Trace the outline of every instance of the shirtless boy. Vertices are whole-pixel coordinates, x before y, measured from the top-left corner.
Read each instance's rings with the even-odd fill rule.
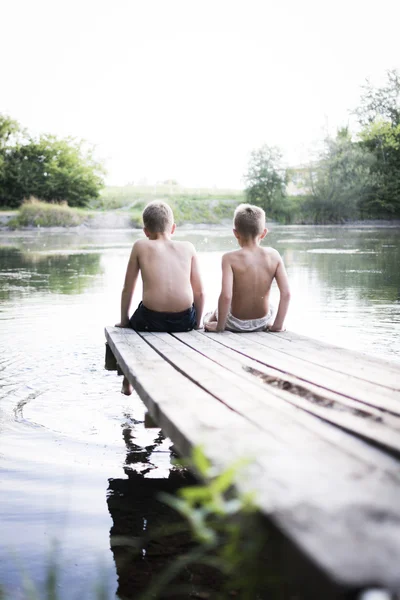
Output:
[[[204,326],[207,331],[214,331],[221,332],[225,330],[240,332],[262,331],[267,329],[275,332],[284,331],[284,323],[290,300],[290,293],[287,275],[281,256],[275,249],[267,247],[261,247],[260,243],[267,233],[265,225],[265,213],[261,208],[247,204],[240,204],[235,211],[233,232],[239,243],[241,249],[225,253],[222,258],[222,287],[218,304],[218,309],[204,319]],[[280,292],[280,302],[275,318],[272,323],[272,312],[269,301],[271,285],[275,278]]]
[[[121,322],[116,326],[131,328],[138,331],[152,331],[177,332],[188,331],[199,327],[203,311],[204,297],[197,256],[193,245],[189,242],[175,241],[171,239],[176,227],[172,210],[169,205],[161,201],[153,201],[146,206],[142,215],[146,238],[138,240],[134,243],[128,264],[121,299]],[[130,307],[139,272],[143,282],[143,291],[142,300],[133,315],[129,317]],[[122,390],[127,396],[133,391],[125,378]]]

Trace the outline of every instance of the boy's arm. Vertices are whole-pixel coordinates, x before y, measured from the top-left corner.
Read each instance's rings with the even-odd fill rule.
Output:
[[[129,260],[126,272],[124,284],[121,296],[121,318],[120,323],[116,324],[117,327],[127,327],[129,323],[129,311],[139,272],[140,268],[139,267],[137,244],[134,244]]]
[[[199,328],[200,326],[202,316],[204,307],[204,295],[203,286],[201,278],[200,273],[198,258],[196,252],[193,247],[193,253],[191,261],[191,268],[190,281],[193,293],[194,303],[197,319],[196,328]]]
[[[290,291],[288,279],[285,267],[282,258],[280,256],[279,261],[275,274],[275,278],[280,292],[280,299],[277,313],[273,325],[267,329],[273,332],[284,331],[284,324],[290,300]]]
[[[229,255],[225,254],[222,258],[222,284],[218,304],[218,323],[217,321],[216,331],[220,332],[224,331],[227,318],[231,306],[233,283],[233,273],[231,264],[229,259]]]

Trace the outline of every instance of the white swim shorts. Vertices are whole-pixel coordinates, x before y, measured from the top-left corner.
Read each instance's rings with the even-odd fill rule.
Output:
[[[272,313],[271,308],[267,315],[261,318],[248,320],[242,320],[237,318],[230,313],[228,315],[225,326],[226,330],[234,332],[251,332],[264,331],[268,325],[272,320]]]
[[[225,330],[233,332],[251,332],[264,331],[269,324],[272,320],[272,309],[271,307],[267,315],[261,318],[248,320],[243,320],[239,319],[234,316],[229,312],[227,318],[225,326]],[[206,314],[204,318],[204,323],[208,320],[212,314],[211,312]],[[218,319],[218,311],[216,311],[216,315]]]

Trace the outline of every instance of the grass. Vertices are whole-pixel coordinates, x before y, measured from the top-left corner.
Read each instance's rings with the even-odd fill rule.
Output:
[[[176,185],[138,186],[131,185],[120,187],[109,187],[104,190],[100,197],[90,203],[90,208],[96,210],[129,210],[132,227],[142,227],[142,221],[141,216],[143,209],[148,202],[157,199],[163,200],[169,203],[174,213],[175,221],[179,226],[185,223],[196,224],[219,224],[225,219],[232,220],[234,209],[239,203],[245,201],[244,192],[238,190],[199,188],[182,188]]]
[[[121,208],[135,208],[140,204],[144,205],[148,202],[155,199],[162,199],[168,202],[181,202],[186,200],[195,201],[206,201],[206,202],[219,200],[232,201],[239,203],[243,201],[244,194],[241,190],[237,190],[210,188],[184,188],[173,184],[167,185],[142,186],[138,185],[110,186],[105,188],[98,199],[93,200],[88,207],[93,209],[110,210]]]
[[[74,227],[80,225],[87,217],[87,212],[69,207],[66,203],[56,204],[44,202],[32,197],[22,204],[17,214],[13,219],[9,221],[8,226],[12,228],[25,227],[33,226],[34,227]]]
[[[179,226],[185,223],[204,224],[218,224],[225,219],[232,219],[234,210],[239,202],[238,200],[215,200],[214,198],[210,200],[187,198],[173,198],[169,202],[174,213],[175,221]]]
[[[91,201],[86,209],[71,208],[65,203],[47,203],[33,197],[23,203],[16,214],[7,224],[10,228],[31,227],[74,227],[88,221],[98,212],[123,211],[129,218],[131,227],[142,228],[142,212],[147,203],[156,199],[162,199],[170,204],[174,212],[175,222],[179,225],[186,224],[219,224],[232,219],[234,210],[237,205],[245,200],[244,192],[238,190],[198,188],[182,188],[176,185],[140,186],[107,187],[99,198]]]

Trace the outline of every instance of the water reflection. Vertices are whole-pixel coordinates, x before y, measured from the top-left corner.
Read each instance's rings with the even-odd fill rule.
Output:
[[[170,459],[173,454],[171,448],[163,450],[166,446],[166,441],[160,429],[156,431],[153,443],[143,446],[137,443],[136,434],[142,423],[126,415],[127,419],[122,431],[127,453],[124,468],[127,479],[110,479],[107,494],[107,504],[113,523],[110,532],[110,544],[116,567],[118,582],[117,594],[120,599],[129,600],[137,598],[175,557],[187,551],[191,544],[190,538],[186,532],[169,534],[171,526],[183,524],[177,513],[159,500],[160,492],[174,494],[179,488],[193,482],[193,478],[186,470],[170,465],[167,477],[154,477],[151,472],[156,468],[155,453],[163,452]],[[193,572],[184,571],[173,583],[182,589],[182,585],[188,584],[189,578],[193,586]],[[132,548],[132,542],[138,545]]]
[[[362,302],[367,299],[392,302],[398,301],[400,289],[400,229],[393,228],[373,230],[373,235],[369,230],[358,229],[318,228],[294,231],[292,236],[283,238],[275,234],[271,236],[271,244],[276,236],[276,247],[283,253],[289,272],[304,267],[310,272],[318,275],[321,284],[332,291],[352,291]]]
[[[102,273],[99,254],[86,253],[82,254],[49,254],[25,251],[14,247],[0,247],[0,300],[8,300],[31,294],[34,291],[44,291],[52,293],[71,294],[79,294],[86,290],[92,283],[93,279]]]

